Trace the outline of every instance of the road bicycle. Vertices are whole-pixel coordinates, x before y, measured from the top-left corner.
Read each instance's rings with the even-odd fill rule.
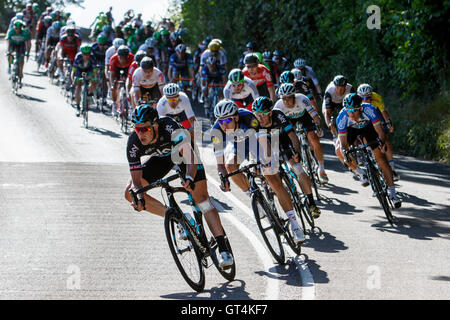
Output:
[[[204,101],[204,106],[205,114],[212,124],[214,124],[215,120],[214,111],[215,106],[218,102],[219,101],[221,96],[220,92],[221,88],[225,87],[225,84],[220,84],[210,83],[212,84],[208,84],[209,92],[208,96],[205,102]]]
[[[17,57],[17,52],[12,52],[14,53],[8,53],[7,55],[13,57],[10,80],[11,80],[11,86],[12,92],[16,95],[18,95],[18,91],[21,86],[21,79],[19,76],[19,63]]]
[[[130,189],[130,193],[135,204],[138,200],[137,195],[155,188],[162,188],[166,193],[169,203],[169,210],[166,211],[164,222],[165,233],[171,253],[182,276],[191,288],[200,293],[205,288],[205,268],[208,268],[213,264],[224,278],[229,281],[235,280],[236,268],[235,262],[229,267],[222,269],[219,265],[218,257],[219,255],[218,246],[215,238],[211,236],[209,242],[204,228],[202,214],[196,205],[190,193],[182,187],[173,187],[169,183],[178,179],[183,180],[180,168],[176,167],[176,174],[157,181],[135,192]],[[183,213],[176,201],[174,194],[181,193],[188,195],[189,203],[193,211],[193,215]],[[228,252],[233,253],[227,236],[225,234],[225,239]],[[180,239],[180,230],[184,230],[187,236],[187,240]],[[208,257],[213,263],[209,263]]]
[[[376,160],[373,155],[370,147],[371,143],[364,144],[360,136],[358,136],[359,146],[351,146],[346,154],[352,154],[359,163],[359,165],[365,169],[369,183],[374,194],[377,198],[382,207],[387,219],[392,226],[397,222],[397,219],[392,215],[391,208],[394,209],[395,207],[388,195],[388,188],[385,180],[380,168],[379,167]]]
[[[127,92],[126,85],[126,75],[124,70],[120,70],[120,78],[117,82],[119,86],[119,93],[118,97],[119,101],[119,108],[118,119],[120,123],[120,127],[122,132],[126,134],[128,134],[128,129],[130,125],[129,122],[129,115],[130,109]]]
[[[105,110],[104,108],[106,105],[107,87],[105,75],[103,71],[104,67],[104,66],[100,64],[95,67],[98,71],[99,76],[98,79],[99,79],[98,84],[94,92],[94,100],[96,104],[97,109],[101,112],[104,112]]]
[[[252,169],[262,165],[258,162],[250,164],[230,173],[223,175],[219,173],[222,185],[229,184],[228,178],[234,175],[242,173],[246,176],[250,184],[251,198],[252,209],[259,229],[264,241],[272,255],[278,263],[283,264],[285,261],[285,252],[281,240],[281,236],[285,237],[290,245],[293,244],[292,235],[289,231],[288,227],[282,219],[278,216],[278,212],[274,210],[268,202],[256,180],[261,180],[263,190],[264,188],[265,178]],[[300,248],[296,246],[294,251],[299,252]]]
[[[82,111],[83,124],[85,128],[88,128],[88,121],[89,101],[89,97],[88,95],[89,91],[89,87],[90,81],[86,72],[82,72],[82,90],[81,109],[82,107],[81,113]]]

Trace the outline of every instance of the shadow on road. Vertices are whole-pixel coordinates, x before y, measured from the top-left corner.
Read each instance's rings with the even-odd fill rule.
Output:
[[[35,101],[43,103],[47,102],[48,101],[44,100],[38,98],[32,97],[21,93],[17,96],[20,98],[25,99],[31,101]]]
[[[89,126],[87,130],[92,133],[95,134],[99,134],[112,137],[113,138],[122,138],[122,134],[120,134],[116,132],[102,128],[100,128]]]
[[[328,253],[337,253],[344,250],[347,250],[348,248],[343,241],[338,240],[335,236],[327,232],[322,232],[319,234],[309,232],[309,239],[301,247],[310,248],[314,250],[314,251]]]
[[[209,290],[205,290],[201,293],[192,292],[180,293],[175,293],[167,295],[162,295],[161,298],[173,299],[182,300],[217,300],[251,300],[249,293],[245,289],[245,282],[242,280],[236,280],[224,283],[223,285],[217,287],[213,287]],[[205,295],[203,294],[208,293],[211,295],[208,297],[199,297],[200,294]]]
[[[38,89],[46,89],[43,87],[34,85],[26,83],[23,83],[23,84],[24,87],[28,87]]]
[[[340,214],[349,215],[362,212],[364,211],[362,209],[358,209],[354,206],[340,199],[327,197],[322,195],[321,196],[321,201],[317,203],[320,208],[326,209],[326,211],[332,211],[333,213]]]

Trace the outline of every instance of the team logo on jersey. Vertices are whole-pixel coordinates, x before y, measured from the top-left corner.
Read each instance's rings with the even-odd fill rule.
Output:
[[[338,125],[338,129],[340,130],[344,130],[346,126],[346,118],[342,118],[344,119],[341,119],[341,121],[339,121]]]
[[[220,143],[220,139],[216,137],[212,137],[212,140],[213,144],[219,144]]]
[[[257,119],[253,119],[251,122],[251,126],[254,128],[256,128],[259,124],[258,120]]]
[[[130,157],[135,158],[136,156],[136,154],[139,149],[137,146],[133,144],[133,146],[129,152]]]
[[[166,124],[165,130],[170,133],[173,133],[174,129],[173,129],[172,125],[168,124],[167,126]]]

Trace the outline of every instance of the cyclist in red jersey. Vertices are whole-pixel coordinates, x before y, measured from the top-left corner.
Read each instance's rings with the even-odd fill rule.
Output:
[[[66,30],[66,33],[62,38],[58,44],[57,57],[57,63],[59,70],[61,79],[63,76],[63,59],[67,57],[70,61],[72,65],[75,57],[79,50],[81,43],[81,39],[76,35],[74,27],[68,27]]]
[[[258,92],[260,96],[265,96],[269,97],[272,101],[276,101],[275,91],[270,70],[259,62],[257,55],[253,54],[247,54],[243,61],[246,66],[243,70],[244,75],[251,79],[257,87]]]
[[[123,70],[125,76],[124,80],[126,81],[128,74],[129,68],[134,61],[134,54],[131,53],[129,48],[125,45],[121,45],[118,49],[116,54],[111,57],[109,65],[110,69],[110,82],[112,85],[111,90],[112,94],[113,106],[116,106],[117,106],[118,89],[118,85],[117,81],[120,80],[120,71]],[[113,113],[118,110],[113,107]]]
[[[140,67],[140,63],[143,58],[146,57],[146,52],[142,50],[138,50],[135,55],[133,63],[130,66],[128,70],[128,81],[127,90],[130,94],[131,92],[132,84],[132,80],[134,72]]]

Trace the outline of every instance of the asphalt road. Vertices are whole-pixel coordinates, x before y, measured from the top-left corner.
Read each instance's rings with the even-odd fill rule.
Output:
[[[205,141],[202,148],[208,179],[209,192],[218,208],[235,254],[237,269],[236,281],[226,282],[213,267],[206,270],[206,287],[203,293],[194,293],[180,275],[169,252],[161,218],[145,213],[136,213],[122,197],[129,177],[125,151],[127,136],[121,133],[115,119],[95,111],[90,113],[88,130],[82,127],[82,121],[46,77],[36,72],[36,64],[31,58],[25,68],[24,86],[19,97],[12,95],[6,71],[6,59],[1,59],[0,64],[0,112],[0,299],[232,299],[245,300],[282,299],[286,300],[319,299],[450,299],[449,245],[450,221],[450,167],[401,155],[396,158],[401,179],[396,186],[404,200],[402,208],[394,212],[400,223],[395,227],[389,226],[382,210],[368,188],[363,188],[338,162],[329,139],[322,139],[330,184],[320,190],[322,215],[316,222],[323,232],[317,235],[308,234],[301,257],[290,254],[285,266],[275,263],[264,245],[251,212],[249,199],[234,186],[231,193],[222,193],[217,186],[218,179],[210,144]],[[2,41],[0,51],[2,57],[6,46]],[[155,190],[154,195],[161,198],[160,192]],[[197,115],[201,118],[202,112],[196,108]]]

